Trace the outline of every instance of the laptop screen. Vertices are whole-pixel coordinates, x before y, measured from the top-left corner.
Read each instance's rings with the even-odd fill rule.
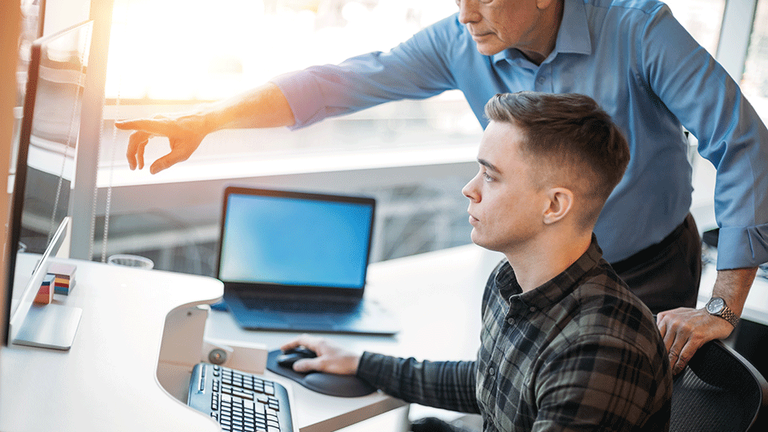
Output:
[[[226,188],[219,257],[218,278],[228,282],[362,289],[364,287],[373,225],[374,200],[370,198],[325,195],[239,188]]]

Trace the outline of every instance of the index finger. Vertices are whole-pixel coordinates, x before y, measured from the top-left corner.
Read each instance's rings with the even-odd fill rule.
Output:
[[[135,130],[144,131],[154,135],[159,135],[168,136],[171,131],[171,127],[167,121],[163,119],[134,119],[136,120],[115,121],[115,127],[122,130]]]
[[[314,348],[315,344],[313,339],[310,335],[306,334],[302,334],[297,338],[281,346],[280,350],[285,351],[302,346],[307,348],[313,351],[317,351]]]

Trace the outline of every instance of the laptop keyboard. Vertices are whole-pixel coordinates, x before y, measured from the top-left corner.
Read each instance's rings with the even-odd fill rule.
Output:
[[[225,367],[201,362],[194,367],[190,384],[187,405],[209,415],[221,425],[223,431],[272,432],[292,432],[293,428],[287,391],[282,385],[255,375]]]
[[[256,309],[280,312],[296,312],[312,314],[324,313],[329,314],[351,314],[359,312],[363,309],[362,302],[326,302],[286,301],[257,298],[242,297],[241,299],[245,306],[251,309]]]

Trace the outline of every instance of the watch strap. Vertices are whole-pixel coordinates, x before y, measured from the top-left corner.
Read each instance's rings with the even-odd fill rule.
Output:
[[[717,315],[729,322],[735,329],[738,323],[740,318],[725,304],[719,315]]]

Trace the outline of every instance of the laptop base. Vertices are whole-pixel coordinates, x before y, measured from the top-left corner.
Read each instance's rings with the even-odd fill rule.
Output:
[[[248,308],[238,296],[225,294],[224,300],[238,325],[242,328],[248,330],[294,332],[363,334],[378,335],[393,335],[399,332],[400,328],[392,314],[375,302],[368,300],[362,300],[359,307],[352,313],[324,313],[281,310],[281,311]]]

